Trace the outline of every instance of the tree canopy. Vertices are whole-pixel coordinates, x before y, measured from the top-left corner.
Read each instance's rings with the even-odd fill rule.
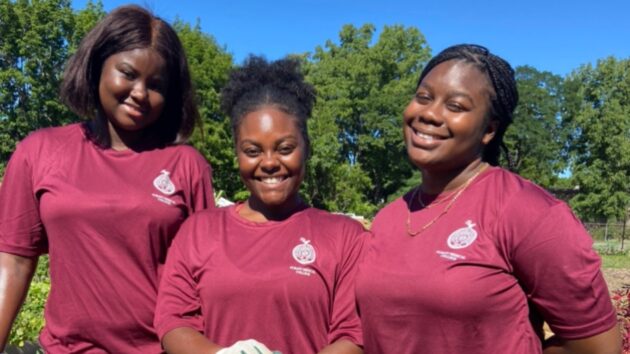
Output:
[[[340,29],[339,36],[315,47],[311,52],[293,54],[302,61],[306,79],[315,86],[318,97],[309,126],[313,149],[301,195],[313,205],[333,211],[344,211],[370,216],[380,207],[419,183],[419,175],[407,160],[401,132],[401,115],[414,90],[421,70],[432,55],[430,47],[419,28],[394,25],[378,29],[369,23],[359,27],[347,25]],[[630,59],[603,58],[595,65],[584,65],[565,78],[528,66],[516,67],[516,76],[521,99],[516,111],[514,123],[506,133],[505,140],[510,152],[509,157],[516,172],[547,188],[579,186],[579,193],[570,201],[579,216],[591,220],[623,218],[630,203]],[[66,124],[79,120],[58,100],[58,90],[65,63],[83,37],[105,13],[101,2],[88,2],[84,9],[72,10],[70,0],[0,0],[0,176],[17,142],[35,129]],[[236,65],[227,48],[218,45],[212,35],[203,32],[199,23],[192,25],[178,18],[173,24],[186,50],[203,123],[190,142],[203,153],[213,166],[215,187],[230,199],[244,199],[248,194],[239,179],[228,117],[219,110],[219,95],[231,69]]]

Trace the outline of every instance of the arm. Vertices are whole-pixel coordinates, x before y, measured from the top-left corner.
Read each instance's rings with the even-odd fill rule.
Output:
[[[23,257],[0,252],[0,352],[4,349],[14,320],[26,296],[30,282],[37,264],[37,257]]]
[[[349,341],[344,339],[341,339],[327,346],[320,351],[319,354],[362,354],[363,350],[360,347]]]
[[[543,206],[536,209],[544,211],[544,216],[530,219],[535,221],[535,227],[522,237],[512,250],[512,262],[515,274],[532,303],[556,335],[543,343],[545,354],[560,354],[565,353],[586,354],[593,353],[604,354],[620,352],[620,335],[615,314],[605,281],[600,271],[601,263],[599,256],[592,249],[592,239],[565,204],[556,204],[547,208]]]
[[[569,340],[563,340],[555,336],[545,342],[545,348],[543,351],[544,354],[621,354],[621,335],[618,327],[614,326],[609,330],[593,336],[581,339]]]
[[[187,353],[208,354],[215,354],[219,350],[223,348],[211,342],[197,330],[190,328],[182,327],[169,331],[163,338],[162,343],[168,354],[183,354]]]

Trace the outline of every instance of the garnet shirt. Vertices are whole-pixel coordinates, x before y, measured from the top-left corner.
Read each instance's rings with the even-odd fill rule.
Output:
[[[530,182],[500,168],[490,168],[480,175],[456,200],[449,211],[423,232],[413,238],[406,232],[410,193],[388,205],[375,217],[372,229],[374,237],[357,277],[357,299],[364,331],[366,354],[402,354],[431,353],[452,354],[499,353],[522,354],[541,353],[540,326],[530,321],[530,312],[544,318],[556,334],[565,339],[585,338],[605,331],[616,325],[615,315],[600,269],[600,259],[592,249],[592,240],[567,206]],[[450,201],[439,198],[440,202],[423,210],[414,202],[410,228],[415,232],[439,215]]]
[[[283,353],[308,354],[317,352],[327,345],[343,338],[360,346],[362,340],[359,320],[356,311],[354,292],[354,278],[366,235],[362,226],[349,218],[310,208],[297,212],[284,221],[257,223],[243,219],[234,206],[198,213],[184,223],[171,248],[161,283],[156,314],[156,328],[161,338],[171,330],[182,326],[198,330],[218,345],[228,346],[239,340],[251,338],[260,341],[272,350],[278,350]]]
[[[50,256],[51,289],[45,311],[46,324],[40,336],[40,342],[47,353],[85,352],[90,353],[160,353],[162,349],[152,324],[159,277],[172,239],[184,219],[196,211],[213,205],[210,167],[202,156],[190,146],[173,146],[142,152],[101,149],[87,139],[81,125],[75,124],[64,127],[45,129],[32,134],[19,144],[9,163],[0,193],[0,252],[30,257],[48,252]]]

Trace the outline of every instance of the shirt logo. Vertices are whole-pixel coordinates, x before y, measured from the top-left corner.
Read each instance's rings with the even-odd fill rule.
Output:
[[[460,249],[465,248],[469,246],[476,240],[477,236],[477,231],[473,229],[476,225],[469,220],[465,222],[467,226],[459,229],[450,234],[447,240],[447,245],[452,249]]]
[[[175,186],[172,182],[170,178],[169,179],[170,172],[166,170],[162,170],[159,176],[156,177],[153,181],[153,186],[157,189],[162,193],[166,195],[172,195],[175,191]]]
[[[293,248],[292,253],[293,258],[299,263],[303,265],[311,264],[315,261],[316,257],[316,252],[314,248],[310,243],[310,240],[306,240],[304,237],[300,238],[301,244]]]

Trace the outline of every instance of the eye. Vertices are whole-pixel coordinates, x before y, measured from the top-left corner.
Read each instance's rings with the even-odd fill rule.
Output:
[[[242,150],[245,155],[249,157],[255,157],[259,155],[260,154],[260,150],[256,148],[252,147],[247,147]]]
[[[426,93],[418,92],[417,94],[416,92],[415,98],[416,102],[420,103],[421,104],[426,104],[430,102],[431,100],[431,96]]]
[[[461,112],[465,111],[465,108],[460,104],[456,102],[448,102],[446,105],[448,110],[452,111],[453,112]]]
[[[136,77],[135,73],[132,71],[128,69],[120,69],[119,71],[121,72],[126,79],[131,80],[135,79]]]
[[[295,149],[296,148],[292,145],[282,145],[278,148],[278,152],[283,155],[288,155],[292,153]]]

